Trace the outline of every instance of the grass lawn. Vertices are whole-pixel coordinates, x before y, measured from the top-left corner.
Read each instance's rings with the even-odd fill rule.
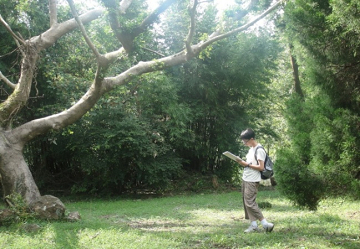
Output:
[[[248,227],[248,221],[244,220],[244,216],[240,193],[236,192],[186,195],[159,198],[137,199],[125,199],[82,201],[75,202],[64,201],[68,211],[79,211],[82,217],[80,222],[51,222],[32,220],[27,223],[35,223],[41,227],[37,232],[28,232],[23,228],[24,222],[0,227],[0,249],[17,248],[49,249],[54,248],[64,249],[73,248],[119,248],[134,249],[144,248],[148,249],[177,248],[321,248],[337,248],[356,249],[360,248],[360,201],[350,201],[346,199],[331,199],[321,202],[319,209],[315,212],[300,210],[294,207],[276,191],[259,191],[258,202],[270,202],[273,206],[262,210],[267,219],[275,224],[274,232],[270,233],[262,233],[244,234],[244,230]]]

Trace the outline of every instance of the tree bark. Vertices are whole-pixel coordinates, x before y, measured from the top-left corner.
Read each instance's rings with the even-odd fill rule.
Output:
[[[12,117],[16,115],[19,110],[25,106],[30,95],[30,91],[34,76],[36,72],[36,67],[41,51],[51,46],[60,38],[78,27],[78,25],[75,19],[69,20],[60,24],[56,24],[54,10],[55,0],[51,0],[52,18],[52,27],[40,35],[31,38],[25,41],[14,33],[0,15],[0,21],[5,26],[16,41],[23,57],[21,64],[20,76],[17,84],[14,84],[13,91],[7,99],[0,104],[0,177],[4,198],[16,194],[20,194],[27,205],[30,207],[41,199],[41,195],[23,155],[23,149],[25,144],[37,136],[45,133],[52,129],[59,129],[74,122],[78,119],[92,107],[101,96],[101,92],[96,80],[91,88],[78,103],[68,110],[45,118],[31,121],[13,129],[10,128]],[[99,17],[103,12],[103,10],[92,10],[78,17],[82,22],[87,23]],[[6,77],[4,76],[0,78],[8,84]],[[52,198],[58,202],[57,198]],[[47,203],[43,205],[52,205]]]
[[[7,132],[0,131],[0,168],[1,180],[4,198],[14,193],[20,194],[26,202],[27,204],[31,204],[35,200],[36,200],[40,197],[40,193],[26,162],[23,155],[23,146],[18,143],[14,143],[8,139]]]
[[[293,88],[295,93],[296,93],[303,99],[304,99],[304,95],[302,90],[301,85],[299,73],[298,64],[296,59],[293,55],[292,53],[293,47],[294,46],[290,45],[290,55],[291,63],[293,71],[293,75],[294,83]]]

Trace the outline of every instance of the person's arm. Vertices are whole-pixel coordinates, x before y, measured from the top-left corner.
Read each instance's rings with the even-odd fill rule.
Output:
[[[259,171],[263,171],[264,169],[264,161],[262,160],[258,160],[258,164],[256,165],[254,165],[250,164],[249,167]]]
[[[256,153],[255,158],[256,160],[257,158],[257,164],[255,165],[251,165],[251,169],[252,168],[259,171],[263,171],[265,168],[264,161],[266,158],[266,153],[264,149],[262,148],[258,148],[260,149],[255,151],[259,153]]]
[[[258,160],[258,163],[260,164],[254,165],[250,163],[248,163],[240,158],[236,158],[238,159],[236,160],[239,164],[245,168],[245,167],[249,167],[259,171],[263,171],[264,169],[264,161],[262,160]]]
[[[239,157],[235,160],[239,163],[237,164],[239,164],[245,168],[246,167],[249,165],[248,163]]]

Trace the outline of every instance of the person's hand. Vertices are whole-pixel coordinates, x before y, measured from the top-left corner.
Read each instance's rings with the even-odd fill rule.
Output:
[[[237,157],[236,161],[241,165],[244,167],[248,165],[247,164],[244,160],[239,157]]]

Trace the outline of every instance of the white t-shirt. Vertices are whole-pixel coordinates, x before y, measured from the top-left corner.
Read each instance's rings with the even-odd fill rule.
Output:
[[[261,180],[261,176],[260,171],[253,169],[249,167],[245,167],[243,173],[242,180],[249,182],[260,182]],[[251,163],[253,165],[258,165],[258,163],[255,159],[255,149],[259,146],[261,146],[262,145],[258,143],[256,147],[251,147],[248,152],[246,156],[246,161],[247,163]],[[260,160],[265,161],[266,155],[265,151],[261,148],[257,150],[257,159]]]

